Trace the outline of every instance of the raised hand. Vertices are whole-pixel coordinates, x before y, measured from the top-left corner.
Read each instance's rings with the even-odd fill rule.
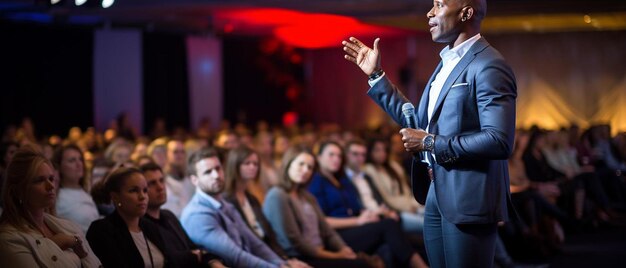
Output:
[[[342,41],[343,49],[346,54],[344,57],[345,59],[354,63],[361,68],[362,71],[368,76],[381,69],[380,63],[381,59],[379,50],[378,45],[380,38],[376,38],[373,44],[373,49],[367,46],[357,39],[353,37],[349,37],[349,41]]]

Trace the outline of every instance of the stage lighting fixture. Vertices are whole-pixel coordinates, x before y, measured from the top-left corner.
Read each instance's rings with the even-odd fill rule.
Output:
[[[95,8],[108,8],[110,7],[114,4],[115,0],[74,0],[74,5],[78,7]],[[50,0],[53,1],[57,1],[55,0]]]
[[[113,5],[114,1],[115,0],[102,0],[101,6],[104,8],[108,8]]]

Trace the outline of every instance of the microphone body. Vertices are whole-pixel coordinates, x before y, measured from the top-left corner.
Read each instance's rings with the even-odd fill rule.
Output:
[[[411,103],[407,102],[402,105],[402,112],[404,116],[405,120],[405,127],[415,129],[417,129],[417,125],[416,123],[414,106]]]

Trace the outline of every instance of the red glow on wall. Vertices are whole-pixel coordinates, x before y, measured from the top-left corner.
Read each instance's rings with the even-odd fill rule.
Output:
[[[299,116],[297,112],[287,112],[282,115],[283,126],[286,126],[284,127],[292,126],[298,123],[298,120]]]
[[[224,26],[224,30],[223,28],[224,33],[230,33],[234,31],[234,26],[232,24],[228,23],[225,25]]]
[[[258,25],[266,25],[270,26],[287,25],[292,24],[303,18],[304,13],[300,12],[283,9],[260,8],[258,9],[243,9],[223,11],[216,14],[216,19],[224,19],[237,21],[243,23]]]
[[[261,33],[271,33],[284,42],[291,45],[302,48],[312,48],[337,47],[341,45],[340,42],[351,36],[365,37],[398,35],[404,32],[393,29],[366,24],[350,17],[336,15],[313,13],[306,13],[295,11],[280,9],[241,9],[218,12],[215,17],[218,24],[234,25],[237,30]]]

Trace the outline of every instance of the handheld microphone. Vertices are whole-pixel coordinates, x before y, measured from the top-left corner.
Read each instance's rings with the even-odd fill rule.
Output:
[[[417,129],[417,126],[415,122],[415,115],[414,106],[409,102],[402,104],[402,112],[405,118],[405,127],[410,128]]]

